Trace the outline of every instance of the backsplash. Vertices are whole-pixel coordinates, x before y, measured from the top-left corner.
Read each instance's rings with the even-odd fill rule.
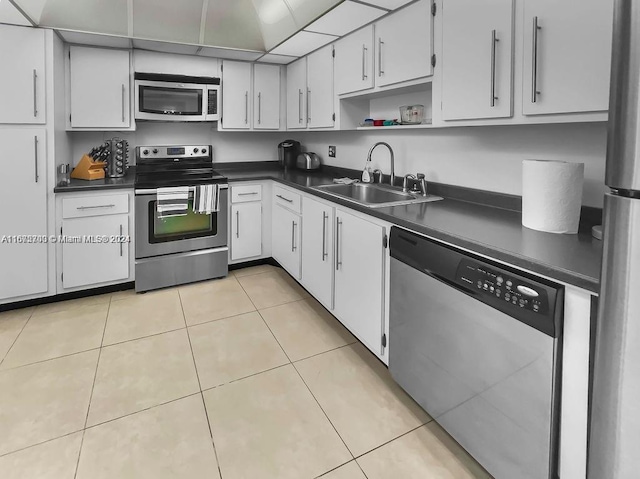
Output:
[[[299,140],[307,150],[316,152],[326,164],[362,170],[369,148],[377,141],[386,141],[394,148],[396,176],[401,176],[407,173],[423,172],[429,181],[522,196],[522,160],[527,158],[548,159],[585,163],[585,178],[583,198],[584,205],[602,208],[605,189],[604,179],[606,148],[606,125],[602,123],[575,124],[494,126],[394,131],[387,130],[288,133],[291,138]],[[389,154],[386,148],[378,147],[373,155],[374,168],[381,168],[386,175],[389,171]],[[328,158],[328,145],[336,145],[337,158]]]
[[[128,140],[131,148],[131,160],[135,162],[135,147],[139,145],[204,144],[213,144],[214,162],[273,161],[277,160],[277,145],[288,136],[287,132],[218,132],[216,123],[190,123],[138,122],[136,132],[117,132],[113,131],[97,132],[70,132],[72,158],[67,161],[74,165],[78,163],[83,154],[87,153],[91,148],[100,144],[106,139],[120,137]]]

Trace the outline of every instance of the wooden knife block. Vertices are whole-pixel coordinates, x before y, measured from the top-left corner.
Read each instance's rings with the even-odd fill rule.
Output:
[[[81,159],[77,166],[73,170],[71,174],[71,178],[88,180],[105,179],[105,173],[104,169],[106,166],[106,162],[99,162],[85,154]]]

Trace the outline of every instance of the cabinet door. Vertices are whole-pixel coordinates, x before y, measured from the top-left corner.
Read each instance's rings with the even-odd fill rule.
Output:
[[[505,118],[512,116],[512,70],[513,0],[493,0],[481,2],[470,0],[448,0],[442,9],[443,38],[442,85],[442,116],[446,120],[492,118]]]
[[[251,114],[250,110],[251,80],[251,63],[224,61],[223,65],[222,82],[222,123],[224,128],[231,129],[249,129]]]
[[[335,45],[335,83],[336,93],[339,95],[373,88],[374,84],[374,69],[373,26],[368,26],[337,41]]]
[[[73,240],[63,244],[62,250],[63,288],[71,288],[127,279],[129,275],[129,242],[117,241],[120,236],[129,236],[129,216],[124,214],[68,219],[63,221],[62,227],[63,233],[67,239],[74,238]],[[75,239],[84,237],[97,238],[101,237],[108,238],[107,242],[92,242],[84,240],[74,243]]]
[[[384,228],[355,216],[337,208],[336,213],[335,278],[334,313],[373,353],[383,355],[382,338],[384,329],[383,300],[383,278],[384,256],[383,240]]]
[[[333,47],[329,45],[311,54],[307,58],[307,126],[310,128],[329,128],[334,126],[333,69],[334,65],[333,60]]]
[[[236,260],[260,256],[262,253],[262,206],[261,202],[251,202],[231,205],[231,219],[232,223],[231,232],[231,259]]]
[[[613,0],[570,0],[559,2],[552,0],[525,0],[523,24],[523,111],[524,115],[600,111],[608,110],[612,32]]]
[[[287,66],[287,129],[301,129],[306,128],[307,124],[306,91],[307,85],[306,71],[307,73],[306,65],[307,59],[306,57],[292,63]]]
[[[19,123],[42,124],[46,123],[45,106],[45,30],[26,27],[0,25],[0,63],[2,70],[0,77],[0,123]]]
[[[300,265],[301,261],[300,248],[300,237],[301,221],[299,216],[274,203],[272,214],[272,255],[281,265],[285,269],[294,277],[300,279]]]
[[[0,142],[3,146],[0,161],[3,173],[0,177],[0,203],[2,207],[2,215],[0,235],[0,300],[10,298],[46,292],[48,288],[48,245],[42,241],[26,242],[17,237],[18,242],[4,236],[22,235],[33,235],[44,238],[47,234],[46,137],[45,129],[0,129]]]
[[[71,46],[70,51],[70,100],[71,128],[128,128],[130,124],[130,64],[129,51]]]
[[[253,114],[253,125],[254,129],[280,129],[280,66],[274,65],[254,64]]]
[[[431,57],[433,52],[432,41],[432,32],[433,18],[430,11],[431,5],[431,0],[421,0],[375,23],[377,56],[376,81],[377,86],[383,86],[428,76],[432,74]]]
[[[303,201],[302,246],[302,283],[317,299],[330,309],[332,308],[333,276],[334,259],[333,250],[333,239],[334,211],[332,207],[304,196]]]

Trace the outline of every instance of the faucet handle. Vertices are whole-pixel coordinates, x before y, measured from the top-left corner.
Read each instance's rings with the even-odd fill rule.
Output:
[[[427,182],[425,176],[425,174],[421,173],[417,173],[417,177],[420,187],[423,196],[427,196]]]
[[[420,180],[424,179],[425,178],[425,174],[423,173],[417,173],[417,179]]]

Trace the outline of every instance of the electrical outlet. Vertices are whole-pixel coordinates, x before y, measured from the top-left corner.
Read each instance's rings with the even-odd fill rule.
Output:
[[[336,157],[336,147],[334,146],[329,146],[328,156],[334,158]]]

